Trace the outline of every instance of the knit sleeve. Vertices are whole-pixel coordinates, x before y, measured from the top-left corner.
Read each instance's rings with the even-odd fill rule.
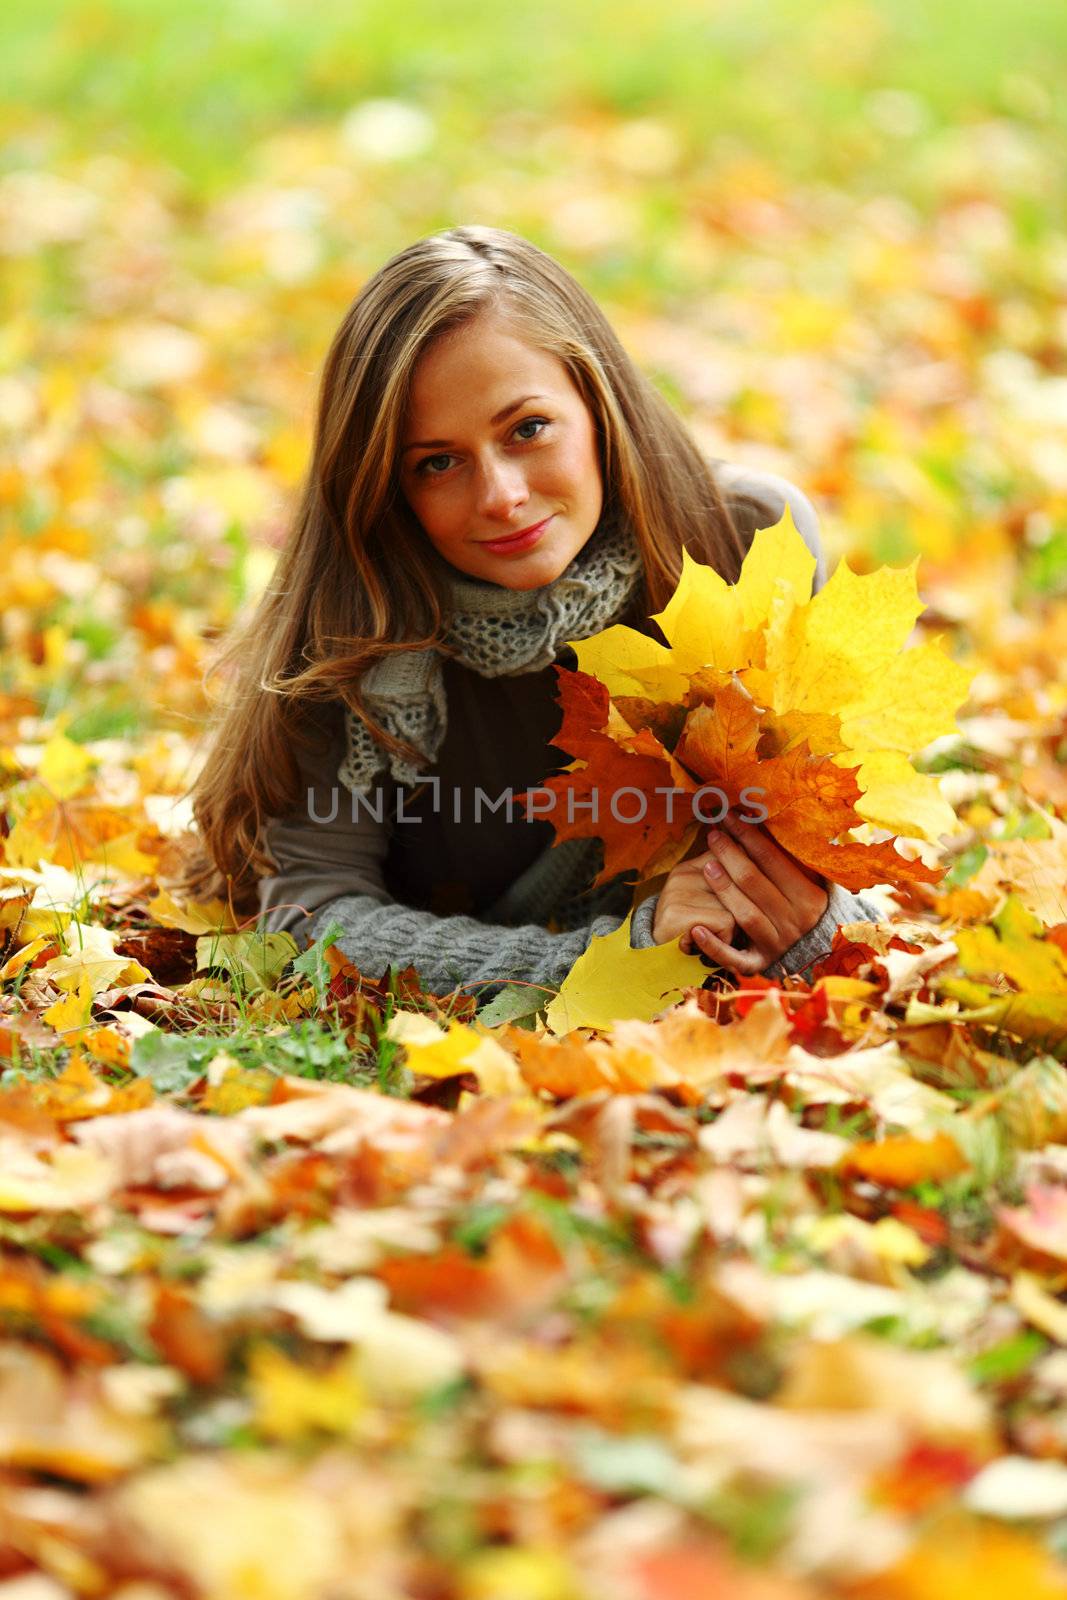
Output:
[[[828,904],[818,922],[775,961],[765,968],[762,975],[771,978],[806,972],[809,967],[830,951],[838,927],[851,922],[883,920],[883,912],[871,902],[851,893],[835,883],[829,886]],[[644,947],[643,940],[653,945],[652,926],[659,897],[658,893],[646,898],[635,912],[631,926],[631,942],[636,947]]]
[[[780,958],[764,970],[764,975],[771,978],[792,974],[807,975],[807,969],[830,951],[838,926],[853,922],[868,921],[881,922],[884,914],[876,905],[832,883],[829,888],[828,904],[818,922],[795,942]]]
[[[340,895],[321,906],[301,930],[305,939],[317,940],[334,921],[342,927],[335,946],[369,977],[377,981],[390,965],[415,967],[425,988],[442,994],[459,985],[476,991],[479,1002],[487,1000],[508,982],[522,982],[557,991],[573,965],[594,939],[616,932],[625,919],[616,915],[602,915],[569,932],[553,932],[535,923],[514,926],[485,922],[467,915],[442,916],[394,902],[384,904],[365,895]],[[644,907],[639,907],[631,924],[631,948],[649,948],[654,944],[647,916],[637,920]]]

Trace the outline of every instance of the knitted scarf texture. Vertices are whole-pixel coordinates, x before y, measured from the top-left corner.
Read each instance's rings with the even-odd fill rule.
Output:
[[[636,539],[624,518],[606,515],[562,574],[552,582],[532,590],[520,591],[464,575],[432,551],[449,596],[451,618],[444,636],[462,664],[484,677],[509,676],[540,669],[550,664],[568,641],[589,637],[623,617],[641,582],[643,567]],[[433,648],[395,652],[374,665],[361,679],[361,689],[371,712],[389,732],[414,744],[429,765],[437,758],[447,729],[447,702],[442,673],[443,653]],[[338,770],[339,780],[355,794],[369,789],[381,771],[387,771],[401,784],[417,784],[423,762],[413,763],[387,750],[350,709],[345,709],[346,754]]]
[[[514,675],[547,667],[569,641],[587,638],[624,617],[643,580],[643,564],[636,539],[623,517],[604,515],[588,541],[557,580],[534,590],[518,591],[462,574],[431,549],[431,562],[436,565],[450,603],[451,618],[443,635],[463,665],[486,677]],[[579,836],[549,845],[483,914],[489,922],[551,924],[562,931],[577,927],[599,914],[626,915],[632,890],[615,879],[593,890],[590,883],[604,864],[601,840]],[[369,708],[385,728],[415,745],[428,765],[437,758],[448,727],[441,651],[431,649],[394,652],[369,670],[360,683]],[[400,784],[417,784],[423,762],[408,762],[373,738],[363,721],[345,708],[346,753],[337,772],[341,782],[354,793],[365,792],[385,770]]]

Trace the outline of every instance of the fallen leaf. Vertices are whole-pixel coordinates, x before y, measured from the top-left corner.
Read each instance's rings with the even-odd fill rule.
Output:
[[[684,988],[702,983],[708,971],[700,957],[683,954],[678,939],[647,949],[632,949],[630,942],[631,911],[617,930],[605,936],[594,936],[587,950],[574,962],[557,995],[546,1010],[547,1027],[558,1036],[580,1027],[610,1029],[616,1021],[633,1018],[647,1021],[679,999]]]
[[[197,938],[196,951],[197,969],[221,969],[238,982],[242,989],[251,993],[272,988],[277,982],[283,970],[299,953],[295,940],[287,932],[265,933],[250,931],[230,934],[207,934]]]
[[[1052,939],[1046,937],[1040,921],[1011,895],[987,927],[961,929],[955,936],[963,978],[946,976],[938,980],[939,991],[964,1002],[991,1025],[1006,1029],[1022,1037],[1060,1048],[1067,1033],[1067,956]],[[1004,993],[1004,979],[1016,986],[1014,992]]]
[[[391,1017],[385,1029],[385,1037],[404,1044],[406,1064],[413,1073],[436,1078],[443,1078],[466,1072],[474,1072],[482,1091],[491,1094],[522,1094],[525,1087],[513,1057],[492,1038],[462,1023],[453,1020],[445,1030],[424,1014],[399,1010]]]
[[[904,1134],[889,1136],[878,1141],[854,1143],[842,1159],[841,1170],[887,1187],[908,1188],[923,1182],[940,1182],[968,1169],[968,1162],[956,1141],[947,1133],[942,1131],[925,1138]]]

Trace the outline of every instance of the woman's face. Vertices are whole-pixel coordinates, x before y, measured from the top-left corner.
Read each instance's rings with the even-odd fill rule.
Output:
[[[416,368],[402,445],[400,484],[408,503],[434,548],[460,572],[516,590],[535,589],[558,578],[594,532],[602,509],[602,483],[593,417],[559,358],[527,344],[503,314],[489,311],[436,341],[425,351]],[[529,536],[500,543],[533,528]]]

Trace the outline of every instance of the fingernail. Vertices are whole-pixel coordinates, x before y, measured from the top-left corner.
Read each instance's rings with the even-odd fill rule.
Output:
[[[726,876],[725,869],[716,861],[713,861],[704,863],[704,872],[710,878],[716,881],[720,881]]]
[[[702,940],[708,936],[708,930],[702,926],[698,925],[692,928],[691,933],[693,937]]]

